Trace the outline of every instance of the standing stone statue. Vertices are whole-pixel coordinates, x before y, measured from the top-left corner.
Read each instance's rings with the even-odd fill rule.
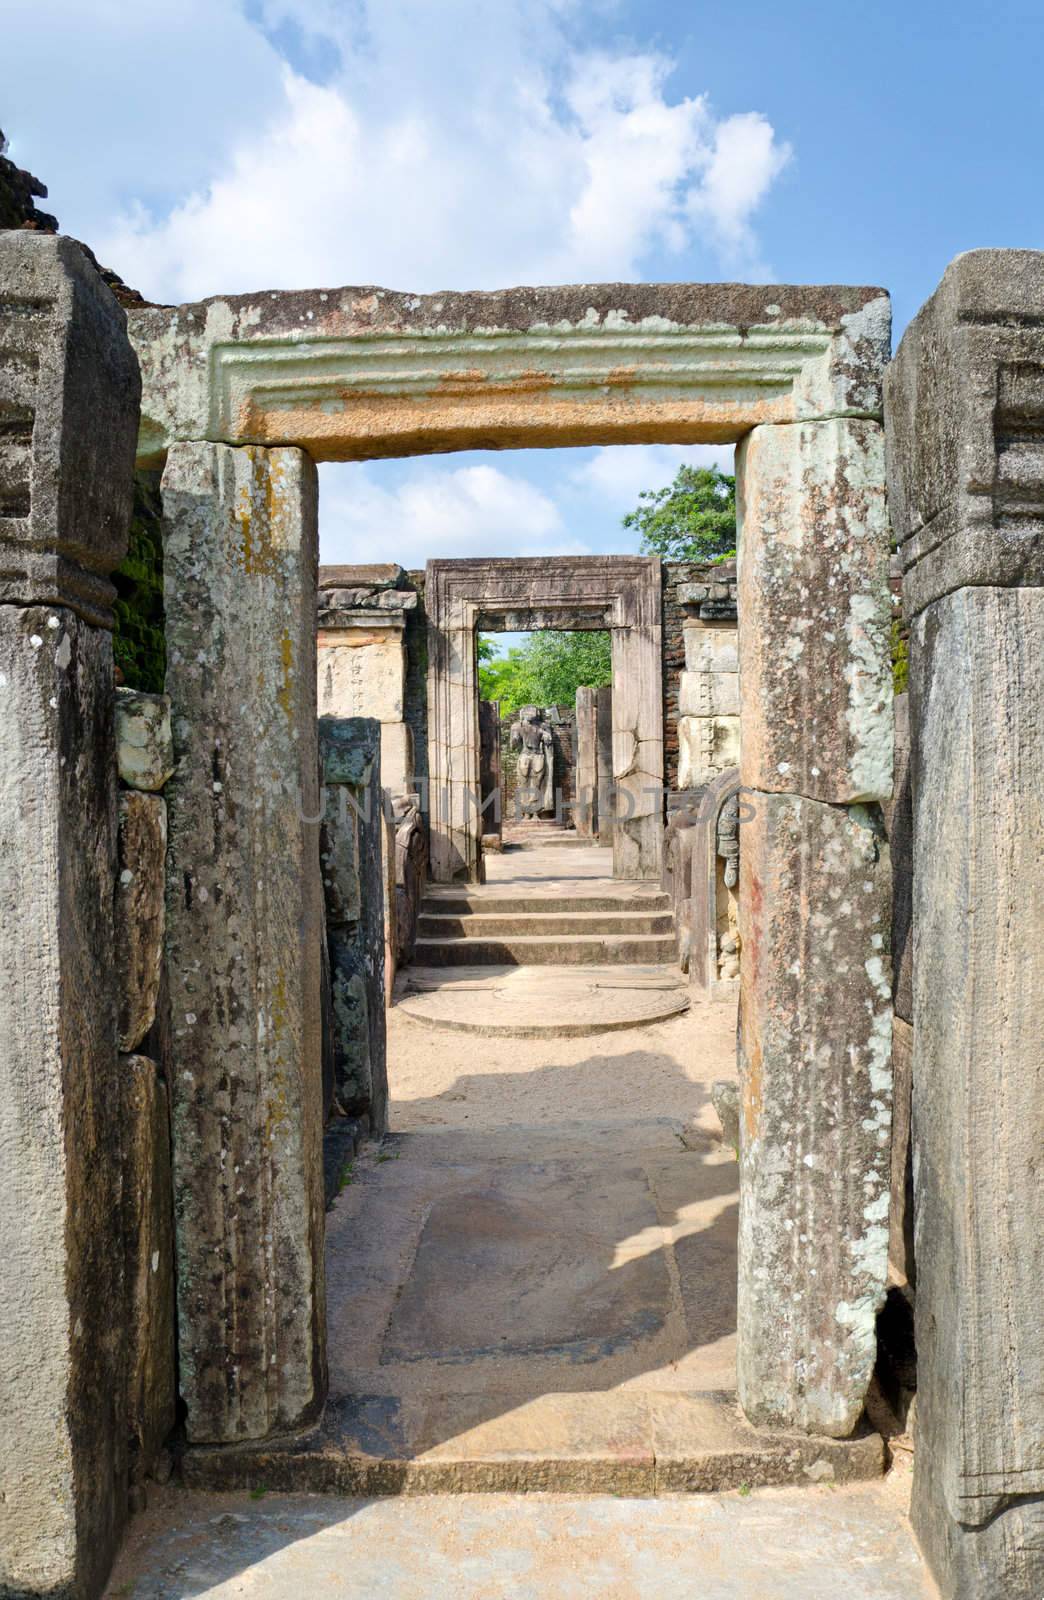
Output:
[[[517,800],[524,814],[534,817],[554,809],[554,775],[553,742],[551,731],[544,723],[542,711],[535,706],[524,706],[510,729],[509,741],[511,750],[520,752],[517,767]]]

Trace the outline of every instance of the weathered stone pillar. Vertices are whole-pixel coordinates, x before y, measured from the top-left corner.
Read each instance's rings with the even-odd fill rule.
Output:
[[[483,851],[502,849],[504,800],[502,782],[501,720],[499,702],[479,701],[480,760],[481,832]]]
[[[641,582],[615,603],[612,636],[613,773],[615,808],[613,831],[613,878],[638,881],[659,878],[662,855],[664,815],[661,565],[657,558],[648,558]]]
[[[168,675],[177,770],[166,789],[169,830],[166,962],[172,1015],[171,1070],[180,1378],[191,1442],[250,1439],[298,1425],[317,1413],[325,1390],[320,982],[322,908],[319,866],[315,624],[317,520],[316,475],[309,457],[297,449],[184,443],[171,448],[163,478]]]
[[[913,1138],[918,1382],[913,1517],[919,1537],[947,1600],[1037,1600],[1044,1591],[1044,1185],[1044,1060],[1040,1016],[1044,981],[1044,514],[1039,445],[1044,421],[1044,254],[978,250],[957,258],[906,333],[886,381],[890,503],[902,553],[904,605],[911,623],[911,724],[913,811]]]
[[[875,1316],[884,1294],[887,1261],[891,1092],[889,926],[890,874],[879,805],[891,792],[892,748],[887,525],[882,428],[874,421],[837,419],[754,429],[741,446],[740,667],[743,706],[740,883],[741,981],[740,1062],[742,1096],[738,1378],[741,1403],[751,1420],[839,1436],[850,1434],[859,1419],[875,1358]]]
[[[573,810],[574,825],[578,835],[585,838],[593,838],[597,832],[598,775],[597,770],[597,710],[596,691],[588,687],[581,687],[576,690],[575,705],[575,771],[576,777]]]
[[[388,1092],[386,1058],[386,1020],[388,937],[386,884],[390,881],[394,895],[394,863],[389,867],[385,854],[386,819],[381,778],[382,730],[377,719],[322,717],[319,723],[322,799],[321,856],[331,977],[335,1099],[341,1113],[368,1119],[372,1131],[379,1136],[387,1129]]]
[[[612,849],[614,803],[613,794],[612,745],[612,686],[602,686],[596,692],[596,757],[598,790],[597,803],[597,842],[600,847]]]
[[[126,1512],[126,1398],[122,1351],[123,1253],[120,1223],[120,1120],[113,912],[116,871],[116,798],[110,572],[124,553],[130,516],[140,385],[123,313],[75,242],[36,234],[0,232],[0,627],[0,1253],[0,1593],[82,1596],[101,1592]]]
[[[461,627],[456,607],[444,627],[429,626],[429,660],[428,673],[430,786],[428,799],[431,824],[431,873],[435,882],[469,881],[482,882],[484,877],[478,816],[482,793],[477,778],[477,759],[480,746],[474,631],[470,614],[465,611],[466,623]]]

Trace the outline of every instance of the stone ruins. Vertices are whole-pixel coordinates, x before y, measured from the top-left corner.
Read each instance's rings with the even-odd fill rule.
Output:
[[[362,1144],[389,1127],[388,1016],[397,975],[415,964],[612,962],[657,967],[697,1006],[738,998],[736,1370],[714,1426],[729,1429],[725,1485],[882,1470],[873,1398],[888,1386],[890,1329],[913,1325],[917,1376],[890,1391],[901,1433],[914,1381],[914,1529],[947,1600],[1039,1600],[1044,1588],[1044,1230],[1042,1222],[1044,795],[1044,254],[982,250],[958,257],[891,357],[889,296],[877,287],[613,284],[415,297],[366,286],[124,307],[74,240],[15,227],[0,233],[0,1025],[0,1271],[0,1595],[99,1596],[130,1516],[175,1466],[189,1484],[395,1492],[407,1479],[374,1445],[351,1445],[351,1406],[332,1385],[328,1298],[365,1339],[380,1285],[352,1292],[323,1254],[329,1211]],[[477,448],[736,442],[740,559],[706,568],[645,556],[479,559],[319,568],[316,464]],[[568,817],[558,816],[548,708],[525,707],[510,729],[522,802],[544,839],[570,831],[613,881],[572,908],[499,903],[493,866],[513,840],[489,803],[501,786],[501,718],[479,709],[476,642],[481,631],[609,630],[613,687],[581,689],[571,715]],[[132,515],[153,522],[162,560],[165,693],[114,680],[112,576],[124,557]],[[395,1348],[406,1362],[425,1307],[403,1300]],[[910,692],[893,697],[894,636],[909,631]],[[629,1264],[639,1326],[653,1269]],[[389,1189],[363,1230],[397,1228]],[[683,1297],[704,1271],[696,1252],[680,1259]],[[680,1467],[671,1487],[708,1486]]]

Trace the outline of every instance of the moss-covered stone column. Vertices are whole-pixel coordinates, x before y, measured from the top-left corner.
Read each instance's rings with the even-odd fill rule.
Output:
[[[317,503],[315,466],[303,451],[184,443],[171,449],[163,478],[165,608],[176,771],[166,790],[169,830],[166,964],[171,999],[172,1099],[180,1377],[189,1440],[209,1443],[255,1438],[303,1423],[319,1411],[325,1390],[320,1003],[322,908],[319,864],[315,638]]]

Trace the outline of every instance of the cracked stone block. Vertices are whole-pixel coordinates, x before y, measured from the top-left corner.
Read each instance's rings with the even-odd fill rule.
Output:
[[[763,791],[794,792],[834,804],[888,800],[892,789],[892,679],[890,634],[889,539],[882,428],[877,422],[837,419],[754,429],[742,442],[737,456],[742,556],[739,565],[740,678],[744,715],[741,773],[744,785]]]
[[[160,791],[173,773],[174,763],[169,697],[118,686],[116,693],[116,725],[118,769],[120,780],[130,788],[150,792]]]
[[[169,831],[166,960],[171,1012],[170,1079],[179,1287],[179,1378],[189,1440],[213,1444],[302,1426],[320,1410],[325,1388],[323,1241],[321,1026],[322,887],[319,864],[315,598],[317,507],[315,465],[298,449],[185,443],[171,450],[162,480],[166,628],[176,770],[165,791]]]
[[[741,1156],[738,1316],[738,1380],[741,1405],[751,1421],[847,1438],[859,1421],[876,1356],[875,1314],[884,1300],[889,1232],[891,1100],[891,978],[888,955],[891,880],[887,846],[875,808],[830,806],[801,796],[745,792],[742,797],[739,908],[742,963],[740,1008]]]
[[[153,1025],[161,978],[165,916],[165,865],[167,830],[166,807],[161,796],[133,791],[120,792],[119,809],[115,939],[119,1000],[119,1048],[126,1053],[134,1050]]]
[[[123,1224],[125,1283],[128,1306],[127,1344],[128,1424],[136,1447],[130,1468],[133,1483],[152,1474],[176,1419],[176,1366],[174,1294],[173,1191],[171,1172],[168,1089],[155,1062],[138,1054],[121,1055],[119,1061],[123,1162]]]

